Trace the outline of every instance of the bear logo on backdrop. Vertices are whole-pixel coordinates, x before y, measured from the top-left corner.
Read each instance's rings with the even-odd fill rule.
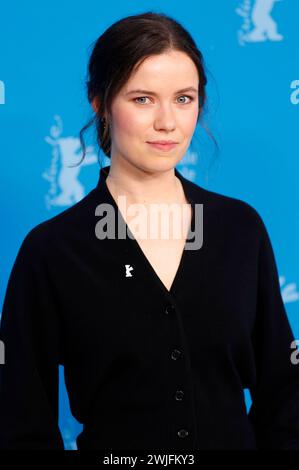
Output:
[[[50,128],[50,135],[45,137],[46,142],[51,146],[51,162],[50,167],[43,172],[42,177],[47,180],[50,184],[49,190],[45,197],[46,208],[49,209],[53,206],[68,206],[78,202],[85,196],[84,186],[80,181],[78,177],[83,166],[91,165],[98,162],[97,156],[93,151],[92,145],[86,148],[86,157],[80,165],[72,166],[79,162],[81,147],[79,138],[70,136],[66,137],[61,136],[63,129],[62,120],[57,114],[54,118],[57,123]]]
[[[278,25],[271,15],[275,3],[283,0],[255,0],[254,2],[251,0],[243,0],[235,10],[237,14],[243,18],[243,22],[238,32],[238,36],[239,44],[243,46],[245,43],[252,42],[275,41],[283,41],[283,35],[278,32]]]

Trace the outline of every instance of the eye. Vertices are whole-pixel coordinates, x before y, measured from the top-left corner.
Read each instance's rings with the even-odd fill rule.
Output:
[[[138,97],[133,100],[135,103],[137,99],[138,100],[145,98],[149,98],[145,96],[142,97]],[[142,104],[144,103],[139,103]]]
[[[188,95],[182,95],[178,98],[185,97],[186,97],[190,99],[190,102],[193,101],[194,98],[192,96]],[[183,104],[185,104],[184,102]]]

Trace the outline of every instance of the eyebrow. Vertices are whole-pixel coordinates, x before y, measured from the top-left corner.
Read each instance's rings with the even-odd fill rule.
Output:
[[[130,91],[125,94],[126,96],[135,93],[140,93],[147,94],[155,96],[158,94],[152,91],[140,89],[136,89]],[[191,86],[177,91],[175,94],[182,93],[189,91],[192,91],[197,92],[197,89]]]

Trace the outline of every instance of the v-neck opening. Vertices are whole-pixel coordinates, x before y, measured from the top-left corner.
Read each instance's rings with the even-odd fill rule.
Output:
[[[114,207],[117,211],[119,219],[125,227],[125,233],[129,235],[130,242],[136,247],[136,251],[147,267],[157,285],[164,290],[167,296],[173,296],[180,276],[183,269],[184,261],[186,254],[186,246],[190,238],[191,232],[194,226],[195,213],[194,202],[189,193],[183,177],[175,167],[175,174],[181,182],[186,199],[191,206],[191,217],[189,227],[185,241],[184,246],[176,272],[169,290],[165,285],[152,265],[139,244],[137,240],[131,231],[122,214],[118,207],[118,206],[107,185],[106,180],[110,170],[110,166],[109,166],[102,169],[102,174],[104,178],[103,184],[105,185],[106,191]]]
[[[140,256],[145,262],[148,266],[149,270],[152,272],[154,277],[159,285],[165,290],[168,295],[173,295],[180,275],[183,268],[184,258],[185,258],[186,246],[190,237],[190,232],[193,225],[194,211],[193,202],[189,201],[190,205],[191,203],[192,211],[191,220],[189,226],[187,237],[185,241],[184,246],[176,272],[169,290],[166,286],[152,265],[134,236],[126,223],[126,228],[130,233],[132,237],[131,241],[134,243]]]

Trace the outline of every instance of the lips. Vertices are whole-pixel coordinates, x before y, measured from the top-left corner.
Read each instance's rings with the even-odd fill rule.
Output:
[[[160,144],[172,144],[177,143],[177,142],[170,140],[166,141],[168,140],[162,140],[158,141],[149,141],[149,143]]]
[[[165,151],[167,151],[172,149],[178,144],[173,142],[171,143],[150,142],[146,142],[154,148]]]

